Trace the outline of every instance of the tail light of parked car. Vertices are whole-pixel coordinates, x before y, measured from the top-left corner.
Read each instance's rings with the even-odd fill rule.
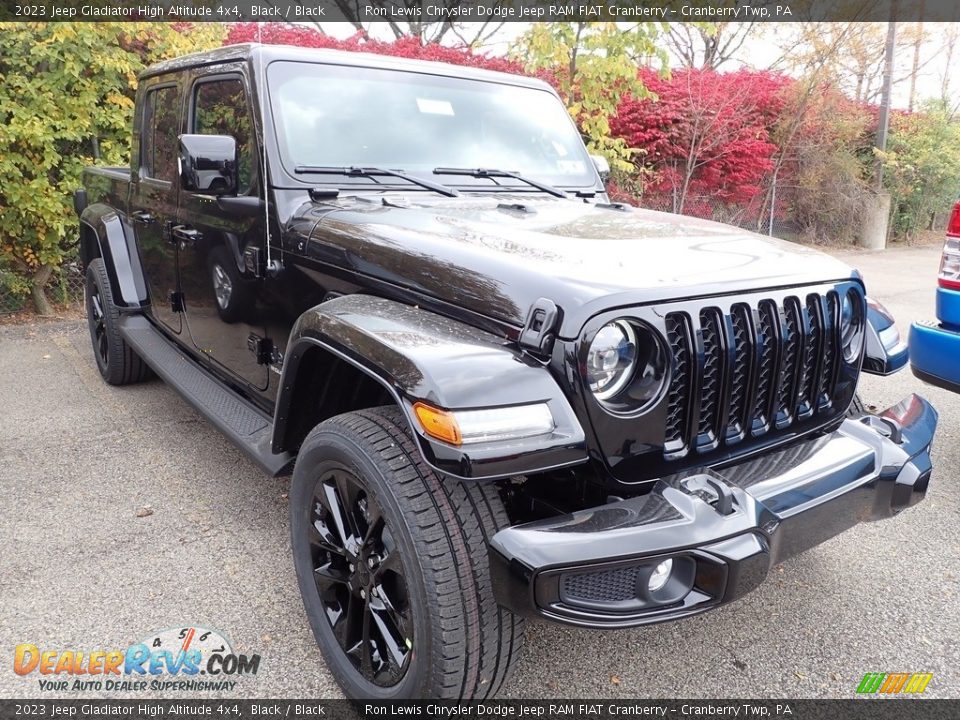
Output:
[[[954,206],[947,228],[947,238],[944,245],[938,279],[939,287],[955,290],[960,290],[960,200]]]

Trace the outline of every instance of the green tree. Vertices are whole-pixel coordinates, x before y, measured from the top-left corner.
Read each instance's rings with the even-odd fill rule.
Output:
[[[638,75],[638,63],[656,63],[665,71],[668,59],[666,52],[657,40],[665,28],[664,23],[566,22],[534,23],[512,48],[511,55],[525,64],[528,70],[552,80],[585,138],[590,152],[606,156],[614,169],[623,172],[632,172],[631,158],[635,152],[621,139],[611,137],[609,119],[615,113],[621,99],[628,95],[640,98],[650,96]]]
[[[910,238],[921,230],[933,228],[936,216],[950,208],[960,194],[960,120],[953,116],[941,101],[933,101],[925,105],[920,113],[897,113],[891,119],[891,128],[887,152],[880,155],[884,165],[884,184],[891,194],[892,204],[892,229],[895,237]]]
[[[124,166],[128,161],[133,101],[139,71],[154,61],[219,46],[226,29],[217,24],[197,25],[150,23],[0,23],[0,279],[7,276],[7,291],[31,292],[38,313],[52,313],[43,289],[63,260],[78,232],[71,204],[72,191],[79,186],[83,166],[97,162]],[[10,282],[11,269],[21,278]]]

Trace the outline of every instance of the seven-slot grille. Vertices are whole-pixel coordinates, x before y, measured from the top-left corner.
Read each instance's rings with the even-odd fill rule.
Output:
[[[831,409],[838,375],[838,332],[839,296],[834,290],[823,293],[799,293],[785,297],[781,303],[768,299],[722,307],[706,306],[695,312],[669,312],[665,319],[667,339],[673,354],[673,370],[668,396],[665,447],[667,457],[685,454],[690,450],[707,453],[721,445],[733,444],[749,436],[757,437]]]

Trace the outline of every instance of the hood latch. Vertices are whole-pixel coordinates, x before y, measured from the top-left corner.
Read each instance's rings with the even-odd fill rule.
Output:
[[[539,298],[531,306],[524,326],[520,333],[519,344],[523,349],[535,355],[543,357],[550,357],[555,339],[555,330],[560,318],[560,310],[552,300],[545,298]]]

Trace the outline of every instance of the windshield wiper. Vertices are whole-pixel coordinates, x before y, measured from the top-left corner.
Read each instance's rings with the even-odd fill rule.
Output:
[[[486,168],[453,168],[439,167],[432,170],[435,175],[455,175],[468,176],[476,178],[511,178],[527,184],[549,194],[559,198],[564,198],[568,197],[565,192],[542,182],[526,177],[515,172]]]
[[[401,171],[374,167],[359,167],[355,166],[345,167],[300,165],[294,169],[296,174],[321,174],[342,175],[350,177],[396,177],[449,197],[457,197],[461,194],[457,190],[435,182],[413,176]]]

